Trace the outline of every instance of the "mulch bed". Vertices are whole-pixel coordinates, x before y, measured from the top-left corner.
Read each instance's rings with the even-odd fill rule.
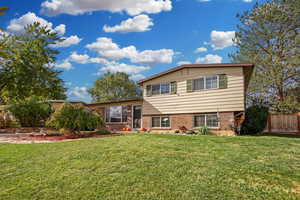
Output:
[[[73,138],[65,136],[32,136],[17,138],[14,140],[25,141],[57,141],[72,140],[88,138],[99,138],[113,136],[119,136],[123,134],[106,134],[104,135],[94,135],[87,137],[81,137]]]

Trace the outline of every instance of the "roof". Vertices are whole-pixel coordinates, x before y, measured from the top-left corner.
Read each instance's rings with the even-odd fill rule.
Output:
[[[187,68],[207,68],[212,67],[210,68],[217,67],[254,67],[254,64],[252,63],[218,63],[216,64],[187,64],[175,67],[168,70],[151,76],[142,80],[138,81],[139,86],[140,85],[145,82],[151,80],[165,75],[182,69]]]
[[[141,101],[143,100],[142,97],[139,97],[135,98],[127,99],[115,101],[110,101],[98,103],[88,104],[88,106],[101,105],[115,103],[121,103],[133,101]]]
[[[50,100],[47,102],[54,103],[81,103],[86,105],[86,103],[82,101],[74,101],[60,100]]]

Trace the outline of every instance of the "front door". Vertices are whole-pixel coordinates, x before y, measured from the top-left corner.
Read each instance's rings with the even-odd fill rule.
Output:
[[[137,129],[141,128],[141,124],[142,110],[142,106],[140,105],[134,105],[133,108],[133,129]]]

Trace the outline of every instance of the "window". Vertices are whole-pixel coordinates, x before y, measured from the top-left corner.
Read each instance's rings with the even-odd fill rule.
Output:
[[[161,126],[162,128],[166,128],[170,127],[170,118],[168,117],[161,117]]]
[[[169,94],[170,92],[170,84],[168,83],[161,83],[160,88],[161,86],[161,94]]]
[[[216,127],[220,126],[218,124],[218,118],[217,114],[207,114],[206,117],[206,125],[209,127]]]
[[[218,117],[217,113],[214,113],[210,114],[205,114],[195,115],[194,118],[194,127],[202,127],[206,125],[206,126],[211,128],[215,128],[219,127],[219,124]]]
[[[106,122],[119,123],[123,122],[127,122],[127,107],[125,106],[111,106],[106,108]]]
[[[205,83],[206,87],[204,88],[209,89],[214,89],[218,88],[218,76],[213,76],[209,77],[206,77],[206,85]]]
[[[166,116],[162,117],[152,117],[152,128],[170,128],[170,117]]]
[[[160,84],[154,84],[156,85],[152,85],[152,95],[159,95],[160,93]]]
[[[207,90],[212,89],[218,89],[216,88],[222,89],[226,89],[227,87],[227,75],[225,74],[219,74],[221,75],[209,76],[196,79],[187,80],[186,87],[187,85],[187,92],[191,92],[196,91],[207,89]]]
[[[176,94],[177,92],[177,82],[173,82],[169,83],[169,82],[167,83],[163,83],[151,85],[147,85],[146,88],[146,96],[158,95],[163,94]]]
[[[204,82],[205,84],[204,78],[200,78],[198,79],[194,79],[193,82],[193,90],[203,90],[204,88]]]
[[[205,115],[196,115],[198,116],[194,116],[194,126],[197,127],[201,127],[205,125]]]
[[[160,126],[160,117],[152,117],[152,127],[155,127],[159,128]]]

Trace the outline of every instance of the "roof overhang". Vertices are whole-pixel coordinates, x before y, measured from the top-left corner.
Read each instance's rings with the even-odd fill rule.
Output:
[[[163,72],[156,74],[144,79],[137,82],[140,86],[141,85],[145,82],[155,79],[168,74],[174,72],[181,70],[185,68],[207,68],[224,67],[254,67],[254,64],[252,63],[220,63],[216,64],[187,64],[175,67]]]

